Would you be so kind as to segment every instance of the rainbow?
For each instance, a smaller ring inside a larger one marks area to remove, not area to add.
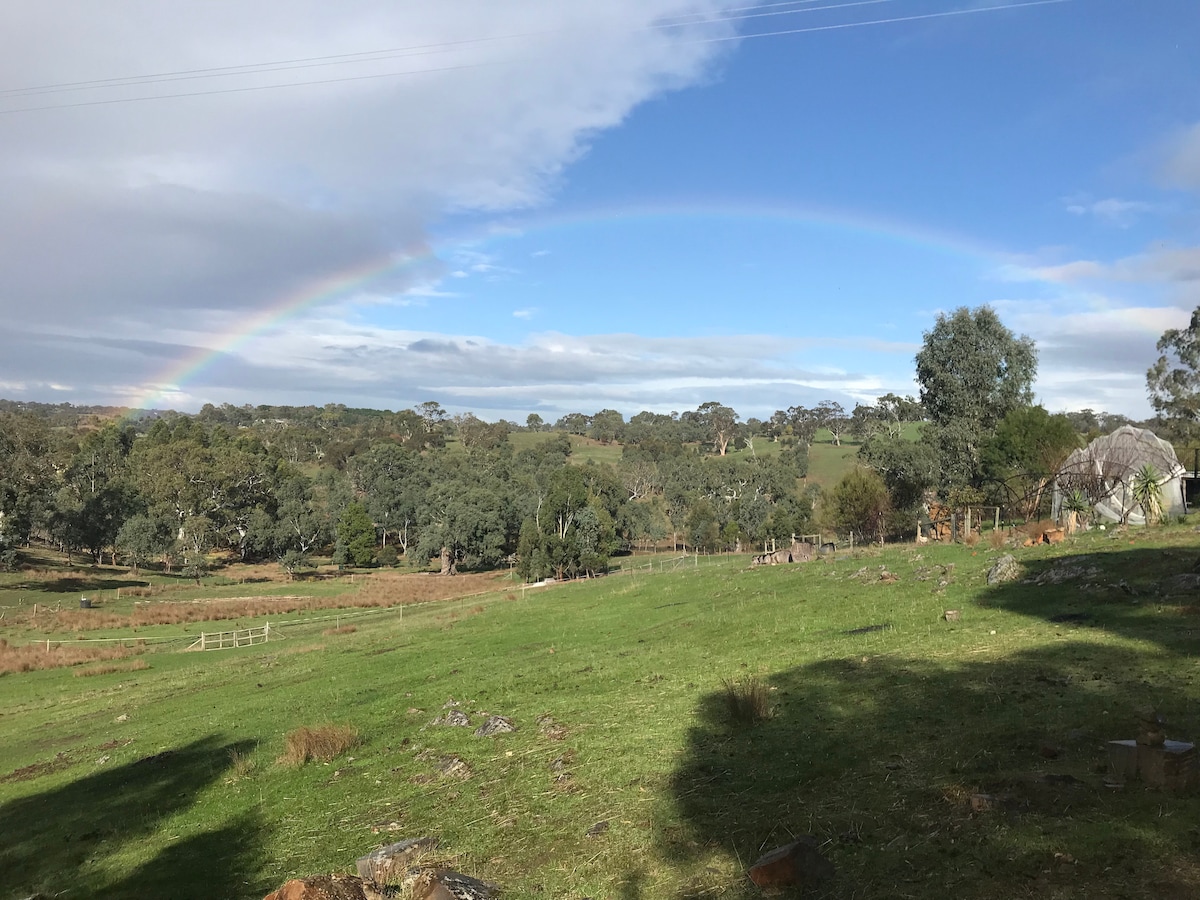
[[[168,403],[199,375],[255,338],[311,309],[346,298],[369,287],[385,275],[399,273],[438,258],[438,248],[473,246],[539,233],[610,224],[699,219],[773,221],[792,226],[800,225],[896,242],[920,249],[967,258],[991,269],[1017,264],[1014,255],[970,238],[880,216],[830,207],[709,202],[616,207],[488,221],[441,237],[429,249],[367,260],[308,284],[239,322],[238,326],[165,370],[137,398],[130,413]]]

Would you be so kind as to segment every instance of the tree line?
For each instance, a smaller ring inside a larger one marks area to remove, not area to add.
[[[602,569],[613,554],[663,545],[709,551],[755,547],[825,527],[874,538],[907,537],[932,495],[953,507],[993,504],[1016,518],[1043,515],[1054,475],[1073,448],[1130,420],[1090,409],[1053,415],[1032,401],[1038,351],[1029,337],[1014,335],[987,306],[939,315],[915,358],[919,397],[886,394],[849,412],[834,400],[777,410],[770,417],[742,419],[733,408],[714,401],[669,414],[644,411],[627,419],[617,410],[567,413],[550,424],[533,412],[523,422],[487,422],[471,413],[451,415],[435,400],[396,412],[344,406],[204,406],[197,415],[156,411],[116,419],[117,409],[0,401],[0,565],[16,565],[21,547],[36,541],[101,562],[106,554],[136,568],[153,564],[199,577],[214,550],[246,562],[276,561],[291,573],[301,573],[327,554],[342,565],[437,564],[442,573],[512,563],[525,578],[566,577]],[[1159,416],[1151,425],[1180,441],[1200,433],[1200,309],[1188,329],[1166,333],[1158,348],[1165,354],[1148,373],[1148,387]],[[825,495],[806,479],[810,448],[822,428],[834,445],[856,438],[860,464]],[[572,435],[621,448],[613,465],[572,461]],[[511,438],[519,432],[548,433],[517,448]]]

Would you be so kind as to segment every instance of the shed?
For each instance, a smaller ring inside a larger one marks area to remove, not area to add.
[[[1132,485],[1135,474],[1146,465],[1153,466],[1158,473],[1164,515],[1181,515],[1187,511],[1184,488],[1185,468],[1181,465],[1171,444],[1147,429],[1126,424],[1108,435],[1102,436],[1070,454],[1056,476],[1053,500],[1053,515],[1059,520],[1064,494],[1079,489],[1089,498],[1096,518],[1103,521],[1145,524],[1145,514],[1133,498]]]

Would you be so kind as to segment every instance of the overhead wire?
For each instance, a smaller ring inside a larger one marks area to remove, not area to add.
[[[17,97],[162,83],[183,80],[237,76],[336,65],[345,65],[440,53],[453,52],[466,46],[508,40],[518,40],[568,32],[572,29],[549,29],[544,30],[356,52],[227,66],[220,66],[118,77],[0,89],[0,96]],[[855,0],[818,6],[810,6],[822,0],[784,0],[776,2],[731,8],[714,17],[696,18],[692,21],[664,21],[634,29],[620,29],[624,32],[721,24],[766,16],[777,16],[891,2],[897,0]],[[738,16],[727,15],[736,12],[746,13]],[[777,7],[801,7],[789,9],[777,9]]]
[[[141,86],[207,77],[261,74],[327,65],[380,61],[421,53],[448,52],[447,48],[490,41],[514,39],[563,32],[558,30],[480,38],[426,45],[295,60],[181,71],[120,79],[98,79],[91,82],[69,82],[18,89],[0,90],[0,97],[17,98],[78,90]],[[2,109],[0,115],[240,93],[442,73],[496,65],[513,65],[519,59],[468,62],[456,65],[342,76],[333,78],[238,86],[206,90],[107,98]],[[796,28],[684,39],[681,43],[690,45],[729,42],[839,30],[1068,3],[1075,0],[1022,0],[1017,2],[859,21],[842,22]],[[771,15],[811,12],[877,4],[896,0],[854,0],[820,7],[809,6],[784,11],[702,20],[692,23],[657,24],[646,28],[678,27],[682,25],[720,24]],[[817,2],[813,0],[789,0],[783,3],[759,4],[739,9],[750,10]]]

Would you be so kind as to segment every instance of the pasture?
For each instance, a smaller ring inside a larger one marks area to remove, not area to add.
[[[1200,893],[1200,801],[1106,779],[1104,742],[1136,735],[1133,708],[1151,703],[1167,718],[1169,738],[1193,739],[1200,731],[1196,694],[1197,596],[1170,588],[1196,564],[1200,541],[1189,525],[1165,528],[1084,534],[1063,545],[1019,549],[955,546],[866,548],[801,565],[749,569],[747,557],[629,558],[622,575],[528,589],[490,575],[479,582],[410,575],[473,597],[412,597],[382,574],[320,582],[214,582],[149,597],[114,597],[123,570],[61,570],[0,583],[0,635],[14,643],[131,634],[136,601],[186,602],[203,611],[223,597],[308,597],[313,603],[268,617],[283,639],[233,650],[181,653],[188,636],[262,621],[264,610],[248,606],[235,618],[138,624],[138,637],[163,639],[122,660],[4,674],[0,680],[0,896],[254,898],[296,875],[352,870],[354,858],[400,837],[437,836],[458,869],[502,885],[508,898],[747,898],[761,896],[743,873],[756,856],[801,834],[813,834],[839,874],[813,896],[848,898],[1183,897]],[[329,761],[288,762],[288,733],[326,723],[357,733],[357,743]],[[111,617],[100,630],[16,615],[34,599],[67,610],[80,585],[65,578],[94,579],[101,608],[71,613]],[[754,680],[764,689],[771,715],[754,724],[730,717],[725,686]],[[488,738],[432,722],[450,710],[510,717],[518,730]],[[1003,552],[1014,552],[1024,569],[1023,580],[989,587],[985,572]]]

